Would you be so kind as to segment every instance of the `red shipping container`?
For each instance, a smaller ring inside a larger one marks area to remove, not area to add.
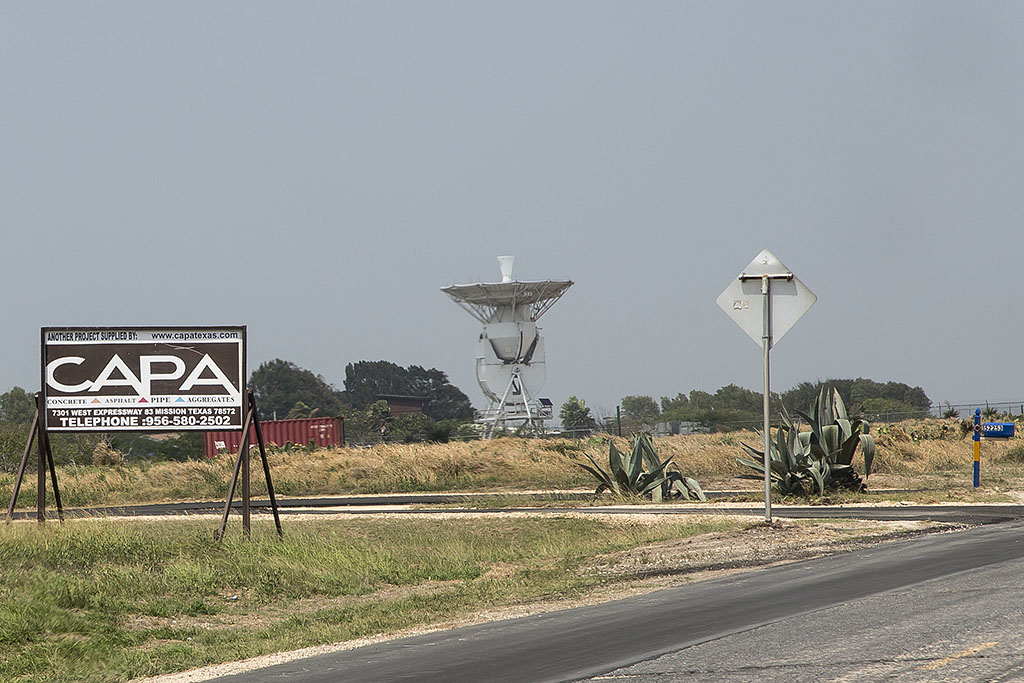
[[[303,447],[311,442],[317,447],[335,447],[344,445],[343,419],[336,417],[260,421],[261,432],[266,445],[283,446],[289,442]],[[213,431],[204,433],[204,455],[209,458],[215,455],[223,449],[236,454],[242,438],[242,429],[231,431]],[[250,445],[257,445],[256,435],[254,426],[250,431]]]

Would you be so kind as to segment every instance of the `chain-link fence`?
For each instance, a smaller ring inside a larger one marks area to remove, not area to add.
[[[607,434],[627,436],[636,431],[648,431],[657,436],[697,434],[723,431],[760,430],[763,426],[762,416],[758,414],[742,420],[719,421],[712,423],[677,421],[664,421],[642,424],[632,420],[623,419],[621,425],[613,418],[607,418],[587,427],[567,427],[554,424],[549,426],[540,438],[556,438],[585,439],[595,435]],[[976,409],[980,409],[985,419],[1013,418],[1024,416],[1024,401],[999,401],[1001,402],[949,403],[936,404],[927,410],[897,412],[861,413],[857,415],[873,423],[889,423],[912,419],[951,417],[963,419],[972,419]],[[455,430],[444,439],[428,433],[412,433],[356,436],[348,438],[346,446],[368,446],[384,443],[407,443],[445,440],[452,441],[469,441],[483,439],[483,430],[463,429]],[[532,433],[517,434],[514,430],[507,430],[494,436],[521,436],[525,438],[536,438]],[[771,424],[774,428],[779,423],[778,410],[772,409]],[[791,414],[794,420],[800,421],[796,414]]]

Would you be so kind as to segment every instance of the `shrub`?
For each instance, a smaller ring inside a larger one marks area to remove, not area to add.
[[[1024,444],[1017,444],[1011,447],[1004,453],[1004,459],[1016,463],[1024,463]]]
[[[92,464],[97,466],[110,465],[118,465],[122,463],[124,459],[123,453],[113,448],[105,441],[101,441],[94,447],[92,455]]]
[[[770,477],[782,494],[806,494],[810,492],[812,481],[821,495],[827,489],[863,490],[865,485],[853,466],[853,459],[859,447],[863,457],[865,477],[870,474],[875,452],[874,438],[869,434],[869,423],[859,418],[849,419],[843,401],[836,388],[822,388],[808,413],[796,412],[810,425],[810,431],[797,432],[784,405],[782,409],[782,424],[777,431],[775,443],[769,442]],[[764,475],[764,452],[743,443],[744,451],[760,459],[737,458],[739,463]],[[759,478],[748,474],[744,478]]]
[[[626,453],[619,452],[613,442],[609,441],[609,470],[605,470],[589,454],[585,454],[594,467],[581,463],[574,463],[596,477],[598,483],[594,497],[607,490],[622,498],[648,496],[658,503],[666,497],[679,497],[689,500],[694,498],[704,501],[706,497],[697,481],[676,470],[667,470],[672,458],[661,461],[654,448],[651,435],[647,433],[635,433],[633,437],[633,449]]]

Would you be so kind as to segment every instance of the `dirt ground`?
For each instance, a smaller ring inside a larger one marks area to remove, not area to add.
[[[603,579],[598,587],[581,599],[537,603],[490,610],[464,616],[460,619],[395,633],[216,665],[177,674],[139,679],[134,683],[194,683],[324,653],[350,649],[386,640],[604,602],[756,568],[858,549],[915,535],[955,531],[959,526],[925,521],[801,520],[777,520],[770,526],[752,516],[743,528],[662,542],[599,557],[581,569],[586,575]],[[608,516],[612,522],[620,524],[658,524],[664,516],[641,514]],[[410,592],[437,590],[436,585],[403,589]],[[387,597],[394,597],[394,588],[389,588]],[[359,598],[373,600],[372,594]],[[501,566],[491,571],[502,572]]]
[[[638,580],[643,587],[650,585],[660,587],[717,577],[732,572],[859,549],[884,542],[920,534],[954,530],[962,527],[925,521],[805,520],[776,519],[770,527],[759,520],[740,530],[712,533],[645,546],[609,556],[594,564],[593,571],[622,579],[630,579],[631,586],[635,587]]]

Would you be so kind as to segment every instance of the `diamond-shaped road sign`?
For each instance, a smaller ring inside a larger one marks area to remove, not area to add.
[[[764,327],[764,300],[762,286],[765,275],[769,278],[768,288],[770,299],[769,306],[771,313],[769,332],[772,348],[816,301],[817,297],[780,261],[767,250],[763,250],[725,290],[717,299],[718,305],[763,349]]]

